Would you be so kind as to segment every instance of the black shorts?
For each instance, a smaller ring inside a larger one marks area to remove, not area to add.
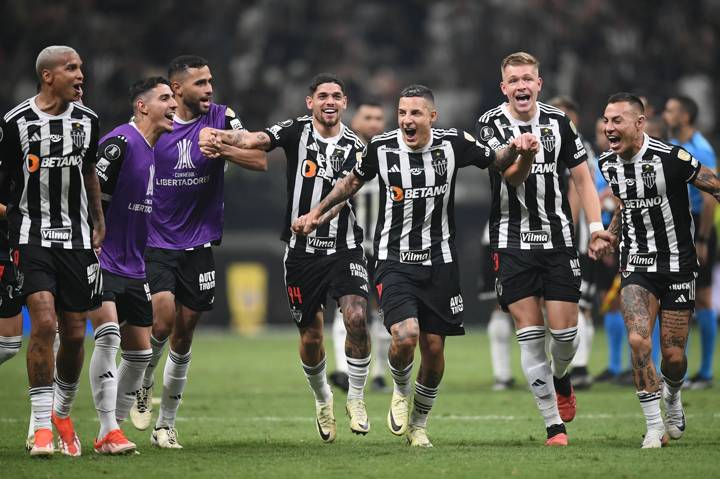
[[[507,307],[513,303],[527,297],[540,297],[550,301],[578,302],[580,297],[581,271],[579,258],[576,251],[572,249],[544,251],[534,250],[504,249],[497,251],[497,270],[496,291],[500,305],[507,311]]]
[[[616,251],[611,255],[596,262],[596,282],[598,291],[607,291],[611,288],[614,281],[619,272],[619,262],[618,264],[619,253]],[[611,262],[609,266],[606,261]]]
[[[356,295],[367,299],[369,291],[367,269],[367,263],[362,248],[356,248],[338,252],[328,255],[315,255],[297,251],[287,248],[284,260],[286,290],[291,316],[299,328],[307,327],[313,321],[316,314],[320,309],[324,308],[328,295],[337,300],[341,297],[349,295]]]
[[[77,250],[57,248],[49,248],[32,245],[18,245],[18,268],[22,276],[22,293],[25,298],[34,293],[46,290],[55,296],[55,306],[58,310],[70,312],[84,312],[96,309],[101,306],[102,284],[102,275],[97,257],[93,250]]]
[[[695,306],[696,273],[678,273],[634,272],[624,271],[621,275],[621,289],[632,284],[638,285],[650,292],[657,298],[660,304],[660,310],[693,310]]]
[[[712,272],[716,259],[717,237],[714,225],[707,240],[707,261],[699,267],[696,285],[697,288],[707,288],[712,286]],[[695,239],[697,240],[699,233],[699,215],[693,215],[693,218],[695,226]]]
[[[23,302],[20,289],[20,276],[15,264],[11,261],[0,261],[0,318],[11,318],[16,316],[21,313]],[[10,253],[17,258],[17,253]]]
[[[167,291],[173,293],[177,302],[190,309],[197,312],[212,310],[215,296],[215,265],[212,249],[209,247],[190,250],[173,250],[147,247],[145,253],[146,272],[151,294]]]
[[[593,260],[586,254],[579,255],[581,271],[581,287],[580,285],[581,294],[578,306],[586,310],[592,310],[596,301],[597,291],[597,284],[596,279],[598,268],[598,261]]]
[[[117,311],[118,321],[121,325],[125,323],[140,327],[145,327],[152,326],[153,322],[153,315],[150,289],[149,285],[145,280],[125,277],[103,270],[103,288],[102,301],[114,301]]]
[[[455,262],[446,264],[428,266],[405,264],[395,261],[379,261],[376,270],[375,285],[380,301],[380,312],[388,332],[392,325],[413,317],[418,319],[420,331],[446,336],[464,335],[463,316],[464,305],[460,287],[458,266]]]

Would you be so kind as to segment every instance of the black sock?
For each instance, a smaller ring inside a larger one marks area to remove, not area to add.
[[[571,395],[571,383],[570,379],[569,374],[566,373],[563,377],[559,379],[553,376],[553,380],[556,393],[560,394],[567,397]]]
[[[563,423],[559,424],[555,424],[550,426],[546,428],[547,434],[547,438],[549,439],[561,433],[565,433],[566,435],[566,429],[565,425]]]

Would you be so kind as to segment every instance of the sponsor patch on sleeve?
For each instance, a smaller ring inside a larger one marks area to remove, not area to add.
[[[680,160],[686,161],[690,161],[692,157],[691,156],[687,151],[683,149],[679,149],[677,155]]]
[[[464,136],[467,141],[474,143],[476,142],[475,138],[470,134],[466,131],[464,131]]]

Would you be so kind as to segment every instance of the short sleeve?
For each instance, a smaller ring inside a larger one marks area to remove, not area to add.
[[[463,131],[456,138],[453,143],[456,154],[456,164],[460,167],[464,167],[474,165],[480,168],[487,168],[495,161],[496,155],[495,151],[483,144],[479,142],[468,132]]]
[[[225,113],[225,130],[245,130],[243,123],[232,108],[227,107]]]
[[[285,148],[295,146],[298,140],[300,124],[297,120],[288,119],[265,129],[265,133],[267,133],[270,138],[270,150],[279,147]]]
[[[356,163],[353,169],[354,173],[363,181],[366,182],[373,179],[377,175],[378,171],[377,143],[370,142],[364,149],[362,153],[358,152],[356,155]]]
[[[561,117],[560,123],[561,145],[561,149],[559,153],[558,160],[571,169],[581,164],[586,161],[588,157],[587,152],[574,124],[568,117]]]
[[[97,161],[95,167],[101,189],[103,201],[110,201],[115,189],[116,185],[126,153],[127,147],[127,140],[123,135],[106,137],[103,142],[99,145]]]
[[[13,173],[22,162],[22,153],[20,145],[17,124],[13,122],[6,122],[0,117],[0,171],[4,172],[7,179]]]
[[[489,123],[482,121],[482,116],[476,126],[476,137],[477,141],[480,145],[485,146],[495,151],[498,151],[506,146],[505,142],[502,136],[495,126]]]
[[[94,168],[96,160],[96,156],[98,151],[99,133],[99,122],[97,118],[93,118],[91,121],[91,135],[89,147],[83,158],[82,171],[83,174],[88,174],[94,171]]]
[[[686,150],[680,147],[675,147],[671,152],[666,165],[664,165],[668,170],[668,174],[665,176],[670,178],[677,177],[681,178],[687,183],[691,183],[695,179],[701,168],[701,163]]]

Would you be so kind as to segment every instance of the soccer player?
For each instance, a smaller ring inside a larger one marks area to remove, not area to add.
[[[696,287],[696,305],[695,316],[700,334],[701,346],[701,361],[699,371],[689,379],[689,386],[693,389],[703,389],[712,386],[712,371],[717,332],[717,313],[712,307],[712,269],[715,262],[717,239],[714,223],[715,201],[711,195],[700,190],[691,184],[689,190],[693,220],[695,227],[695,245],[700,266]],[[671,132],[670,143],[680,146],[686,150],[703,165],[714,172],[717,168],[716,155],[711,145],[697,129],[695,123],[698,113],[698,106],[690,97],[677,95],[670,98],[666,102],[663,117]]]
[[[39,94],[24,101],[6,114],[0,127],[3,133],[0,145],[0,186],[9,178],[12,182],[8,204],[9,237],[11,247],[16,248],[19,268],[24,277],[23,289],[32,324],[27,361],[31,407],[34,418],[35,439],[30,455],[46,456],[54,454],[52,423],[59,432],[58,446],[64,455],[80,456],[81,446],[69,415],[77,391],[83,358],[83,344],[87,312],[100,306],[102,279],[94,249],[101,246],[105,231],[98,180],[94,170],[99,132],[97,115],[90,109],[77,103],[82,93],[83,76],[81,59],[75,50],[66,46],[50,46],[41,51],[36,60],[36,71],[40,85]],[[57,323],[59,327],[60,345],[56,359],[52,351]]]
[[[387,356],[391,338],[377,313],[377,307],[374,297],[370,294],[370,329],[372,349],[374,353],[372,361],[370,376],[371,380],[370,385],[373,390],[383,392],[389,392],[385,379]],[[375,230],[376,214],[378,207],[379,197],[376,185],[374,184],[363,190],[362,194],[356,195],[353,199],[357,220],[364,232],[363,248],[368,258],[368,269],[370,281],[372,281],[372,272],[374,261],[371,253],[372,249],[372,241],[371,232]],[[364,101],[359,104],[356,112],[351,122],[351,129],[360,137],[364,144],[370,143],[371,138],[385,131],[385,123],[384,112],[381,104],[374,101]],[[347,392],[348,388],[347,364],[345,353],[346,332],[340,309],[338,308],[332,329],[337,370],[329,375],[331,383]],[[370,183],[376,183],[375,179]]]
[[[208,158],[200,152],[198,141],[201,129],[208,127],[240,130],[244,126],[231,108],[213,102],[212,75],[207,61],[199,56],[185,55],[171,61],[168,75],[177,105],[172,132],[162,135],[155,145],[155,169],[152,206],[145,257],[147,278],[152,296],[153,322],[151,341],[152,357],[144,375],[144,379],[131,412],[131,420],[137,429],[144,430],[150,425],[154,371],[162,355],[165,344],[170,337],[170,350],[163,376],[163,391],[158,418],[151,436],[151,444],[161,448],[181,448],[175,426],[177,412],[187,380],[194,331],[203,311],[212,310],[215,290],[215,270],[212,247],[220,243],[223,229],[223,191],[226,160],[252,170],[266,170],[265,153],[224,146],[218,158]],[[138,362],[142,361],[142,355],[134,358]]]
[[[462,298],[454,239],[454,188],[458,168],[473,165],[483,168],[493,167],[522,181],[537,148],[537,140],[531,135],[524,135],[511,143],[511,147],[497,153],[478,145],[470,134],[454,129],[443,130],[431,127],[438,117],[433,92],[423,85],[411,85],[401,91],[398,106],[398,129],[372,138],[351,173],[338,182],[331,193],[306,215],[297,219],[293,226],[293,231],[308,234],[325,223],[335,207],[357,192],[365,182],[379,176],[380,204],[374,244],[377,261],[375,284],[385,325],[392,336],[389,361],[394,387],[387,423],[392,433],[399,436],[406,435],[407,443],[416,447],[433,447],[427,435],[427,419],[435,401],[444,371],[444,348],[446,336],[464,335]],[[409,404],[412,393],[411,376],[415,351],[419,343],[421,363],[416,379],[413,412],[409,415]],[[516,162],[518,153],[522,153],[521,160]]]
[[[94,445],[95,450],[102,454],[121,454],[134,451],[136,446],[126,438],[118,423],[125,419],[140,387],[145,369],[151,357],[150,334],[152,323],[152,309],[149,286],[146,281],[144,253],[152,202],[154,167],[154,146],[161,135],[172,130],[174,112],[177,106],[168,80],[161,77],[150,77],[137,82],[130,87],[130,101],[133,108],[133,120],[115,128],[100,140],[96,168],[101,187],[104,213],[107,219],[105,239],[100,257],[100,263],[103,276],[103,302],[101,308],[89,314],[95,333],[95,346],[90,363],[90,383],[100,423],[100,430]],[[118,372],[115,360],[118,349],[122,344],[122,361]]]
[[[2,187],[0,210],[0,365],[13,357],[19,352],[22,342],[22,301],[17,272],[17,262],[13,260],[13,255],[17,260],[17,255],[10,249],[7,236],[8,230],[8,225],[6,217],[7,187]]]
[[[686,424],[681,399],[681,389],[687,368],[685,352],[689,323],[695,300],[695,281],[698,264],[693,238],[694,232],[686,183],[691,183],[720,202],[720,181],[715,174],[682,148],[651,138],[644,132],[645,121],[643,105],[639,98],[629,93],[617,93],[610,97],[604,113],[605,131],[611,150],[599,158],[600,170],[621,204],[616,211],[609,229],[614,234],[620,234],[621,307],[627,329],[637,394],[648,428],[641,448],[658,448],[667,442],[666,429],[671,438],[678,439],[683,435]],[[662,379],[658,378],[651,356],[651,336],[659,311],[660,317],[662,359],[661,366]],[[661,417],[661,396],[666,410],[665,425]]]
[[[311,115],[281,122],[261,132],[221,132],[209,130],[205,132],[210,155],[219,141],[248,148],[272,149],[282,147],[288,160],[287,173],[288,194],[285,227],[281,238],[288,243],[284,261],[286,286],[291,315],[299,330],[302,367],[315,398],[317,431],[324,442],[332,442],[336,436],[336,424],[333,408],[333,396],[326,377],[326,359],[323,342],[323,308],[328,294],[336,299],[342,310],[348,338],[345,342],[349,381],[346,409],[352,433],[366,435],[370,428],[364,400],[364,388],[369,371],[370,349],[366,318],[368,289],[366,261],[362,248],[362,230],[357,223],[352,206],[348,203],[340,204],[334,212],[340,215],[311,236],[297,236],[289,227],[297,217],[308,212],[332,190],[333,186],[353,165],[363,148],[361,139],[340,121],[348,103],[344,83],[334,74],[320,73],[311,80],[306,105]]]
[[[575,355],[581,274],[563,170],[568,168],[584,209],[591,235],[590,256],[594,257],[595,249],[609,248],[609,235],[600,223],[600,205],[587,163],[587,154],[574,125],[561,110],[536,100],[542,86],[538,60],[527,52],[517,52],[506,57],[501,64],[502,81],[500,87],[508,101],[482,115],[477,126],[479,141],[493,149],[499,149],[510,140],[524,132],[531,132],[539,137],[542,146],[533,163],[527,180],[519,185],[512,185],[500,175],[491,171],[492,202],[490,237],[497,277],[496,290],[500,303],[513,316],[521,352],[521,365],[544,420],[547,433],[547,445],[567,445],[568,438],[564,422],[572,421],[576,412],[576,400],[567,370]],[[545,350],[545,322],[542,306],[543,299],[551,335],[549,359]]]

